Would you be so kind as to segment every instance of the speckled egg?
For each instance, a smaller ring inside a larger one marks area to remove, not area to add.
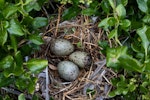
[[[74,52],[69,56],[69,60],[70,60],[76,64],[81,68],[83,68],[89,66],[91,63],[91,58],[88,54],[88,53],[80,51],[76,51]]]
[[[67,40],[63,39],[55,39],[51,41],[50,49],[52,53],[58,56],[66,56],[73,52],[74,51],[74,47],[72,43],[71,45],[71,42]]]
[[[58,72],[61,78],[65,79],[67,81],[73,81],[78,77],[79,73],[79,69],[77,65],[70,61],[63,61],[59,62],[59,63],[57,67],[58,67]]]

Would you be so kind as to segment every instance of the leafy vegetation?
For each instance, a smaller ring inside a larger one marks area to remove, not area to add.
[[[32,13],[40,11],[43,4],[47,2],[46,0],[36,1],[38,0],[0,0],[0,52],[0,87],[6,87],[11,85],[11,86],[16,88],[21,91],[25,91],[29,93],[33,94],[35,89],[35,84],[37,80],[36,76],[34,75],[38,73],[45,68],[48,64],[47,60],[37,58],[33,59],[30,58],[31,54],[33,54],[34,51],[38,50],[39,46],[44,43],[43,42],[39,33],[41,33],[40,32],[39,28],[43,28],[42,27],[47,25],[48,21],[47,18],[40,16],[32,15]],[[22,94],[19,96],[20,100],[24,100],[24,95]],[[8,96],[4,97],[3,95],[4,99],[9,98]],[[25,59],[28,57],[30,59]]]
[[[150,34],[149,36],[150,28],[150,1],[148,0],[105,0],[97,1],[99,0],[94,0],[88,4],[88,0],[82,0],[85,2],[81,4],[81,2],[76,0],[70,0],[70,2],[73,6],[65,10],[63,14],[63,18],[66,20],[76,16],[76,15],[81,14],[92,17],[95,16],[99,16],[100,18],[100,22],[98,25],[98,27],[102,28],[107,36],[108,40],[112,41],[111,45],[107,45],[107,43],[102,41],[103,42],[99,42],[99,45],[107,52],[103,51],[102,52],[107,55],[106,56],[107,62],[107,67],[109,67],[113,69],[118,73],[118,77],[111,80],[112,84],[113,84],[114,88],[110,93],[109,96],[112,97],[119,95],[126,100],[126,99],[130,99],[134,100],[138,99],[147,100],[150,98],[149,92],[150,88],[150,50],[149,45],[150,47]],[[81,5],[85,7],[81,8],[78,6]],[[64,2],[67,3],[69,2]]]
[[[103,29],[109,41],[99,41],[98,44],[104,50],[100,51],[106,55],[107,63],[107,67],[114,69],[118,73],[118,77],[111,80],[111,82],[114,87],[114,89],[110,92],[109,97],[114,97],[118,95],[124,99],[141,100],[148,100],[150,97],[149,93],[150,87],[150,37],[149,33],[150,31],[150,1],[148,0],[91,0],[55,0],[63,4],[69,3],[73,6],[69,6],[64,12],[62,16],[64,20],[70,19],[80,14],[91,17],[98,16],[100,20],[98,27]],[[39,34],[40,32],[39,28],[46,26],[48,21],[46,17],[40,16],[36,16],[35,12],[40,11],[43,4],[47,2],[47,0],[0,0],[0,64],[0,87],[4,87],[12,85],[22,91],[26,90],[28,92],[32,94],[34,93],[34,86],[37,80],[37,78],[33,75],[38,73],[47,66],[47,60],[39,59],[33,59],[25,60],[26,56],[33,54],[33,52],[39,49],[39,47],[43,42]],[[21,100],[25,98],[24,94],[20,94],[19,99]],[[95,93],[91,90],[86,92],[90,94]],[[5,96],[4,99],[10,98],[11,97]],[[80,44],[77,45],[80,46]]]

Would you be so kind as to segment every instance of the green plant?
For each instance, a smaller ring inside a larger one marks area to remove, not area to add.
[[[32,13],[36,12],[41,10],[41,6],[48,1],[44,0],[15,0],[0,0],[0,51],[0,87],[5,87],[10,85],[20,90],[21,91],[26,91],[29,93],[33,94],[35,89],[35,84],[37,80],[37,79],[34,74],[38,73],[45,68],[48,64],[47,60],[36,58],[37,59],[28,57],[30,58],[26,62],[25,57],[29,56],[34,53],[34,51],[38,50],[40,45],[44,43],[43,42],[40,35],[39,36],[40,31],[39,28],[46,26],[48,22],[47,18],[34,15],[34,17]]]
[[[100,14],[99,10],[98,12],[100,4],[97,0],[65,0],[65,4],[68,3],[72,4],[73,5],[66,9],[65,10],[62,15],[62,16],[64,20],[68,20],[78,15],[79,14],[87,15],[88,16],[92,16],[92,15],[96,16],[100,15]],[[84,3],[85,9],[81,9],[79,6],[79,5],[83,5]],[[64,0],[59,0],[62,1]]]
[[[88,5],[94,1],[92,0],[57,0],[55,1],[62,3],[60,4],[64,4],[71,3],[71,4],[76,2],[77,3],[88,4]]]
[[[101,27],[105,30],[108,37],[110,39],[114,38],[116,42],[113,46],[113,48],[107,48],[106,54],[107,62],[107,66],[113,68],[117,73],[118,71],[118,78],[112,79],[112,84],[117,88],[113,90],[108,96],[113,97],[117,95],[122,95],[124,99],[129,99],[131,95],[132,96],[132,100],[138,99],[138,100],[142,99],[142,100],[150,98],[149,93],[150,77],[150,65],[149,67],[150,61],[150,56],[149,58],[150,51],[149,46],[150,42],[149,31],[150,28],[149,23],[150,15],[149,17],[150,9],[150,2],[147,0],[136,0],[136,4],[132,2],[134,1],[122,0],[114,1],[112,0],[108,0],[107,4],[108,3],[109,7],[105,6],[103,7],[105,8],[109,8],[105,11],[111,11],[112,8],[112,12],[106,12],[108,16],[105,18],[99,23],[99,27]],[[119,39],[121,37],[124,39]]]
[[[150,55],[149,57],[150,51],[150,17],[150,1],[148,0],[102,0],[100,1],[96,0],[92,1],[89,5],[81,5],[85,7],[86,8],[79,8],[80,2],[76,0],[71,0],[75,2],[73,2],[71,7],[65,10],[63,14],[63,18],[66,20],[76,16],[79,14],[81,14],[89,16],[100,16],[100,22],[98,26],[104,30],[106,35],[111,42],[112,40],[112,45],[110,48],[108,43],[103,41],[99,41],[98,43],[103,49],[102,53],[106,54],[107,63],[107,67],[109,67],[113,69],[118,73],[118,77],[113,79],[111,81],[114,87],[114,88],[109,95],[110,97],[114,97],[118,95],[122,97],[126,100],[131,99],[131,95],[133,97],[132,100],[137,100],[135,99],[142,100],[140,99],[145,100],[144,99],[148,100],[150,97],[149,93],[150,87]]]

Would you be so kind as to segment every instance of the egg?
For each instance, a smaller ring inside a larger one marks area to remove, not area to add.
[[[73,52],[74,51],[74,47],[72,43],[71,45],[71,42],[65,39],[55,39],[51,41],[50,49],[52,53],[58,56],[66,56]]]
[[[69,56],[69,60],[70,60],[76,64],[81,68],[83,68],[89,66],[91,63],[91,58],[88,54],[88,53],[80,51],[76,51],[74,52],[70,55]]]
[[[57,68],[58,66],[58,72],[61,78],[62,78],[67,81],[73,81],[78,77],[79,73],[79,69],[77,65],[70,61],[61,61],[60,63],[59,61]]]

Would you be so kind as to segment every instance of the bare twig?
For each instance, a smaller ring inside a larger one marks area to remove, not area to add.
[[[45,100],[49,100],[49,96],[50,98],[49,93],[49,86],[48,88],[49,82],[49,78],[48,71],[48,67],[46,67],[46,96]]]
[[[94,72],[90,77],[91,80],[96,74],[98,74],[101,69],[106,63],[106,59],[105,59],[101,62],[102,64],[96,68]]]
[[[54,12],[55,8],[53,4],[52,5],[52,0],[49,0],[50,5],[52,8]]]
[[[58,16],[56,28],[55,35],[56,38],[57,36],[58,28],[60,20],[61,12],[61,10],[63,6],[61,6],[60,8],[59,6],[58,12]]]

